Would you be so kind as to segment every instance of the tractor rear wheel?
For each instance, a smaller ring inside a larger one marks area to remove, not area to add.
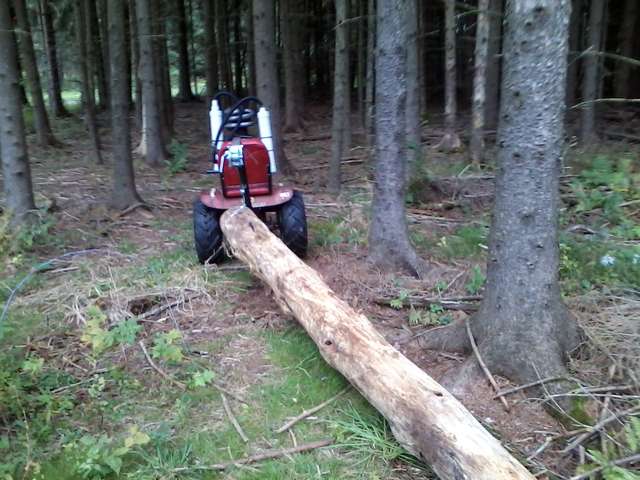
[[[198,258],[201,263],[217,263],[224,258],[223,239],[223,235],[219,223],[220,211],[206,206],[199,199],[194,202],[193,211],[194,235],[195,246]]]
[[[308,241],[306,216],[303,198],[300,192],[294,190],[292,198],[287,203],[283,204],[278,213],[278,221],[281,239],[290,250],[300,257],[304,257],[307,253]]]

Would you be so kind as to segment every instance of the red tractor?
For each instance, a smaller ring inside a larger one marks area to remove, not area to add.
[[[213,168],[206,173],[219,175],[220,187],[202,191],[194,203],[193,214],[195,246],[200,263],[217,263],[224,258],[223,237],[219,222],[220,217],[226,209],[243,205],[252,209],[263,221],[279,232],[280,238],[293,252],[302,257],[306,254],[308,241],[305,209],[302,194],[289,187],[273,183],[273,176],[276,172],[276,160],[269,112],[256,97],[247,97],[240,99],[227,92],[220,92],[212,99],[210,114],[210,124],[212,139],[212,156]]]

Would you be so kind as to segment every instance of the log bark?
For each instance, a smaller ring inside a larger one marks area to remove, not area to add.
[[[221,218],[221,226],[229,246],[234,255],[246,263],[273,291],[276,300],[283,310],[294,315],[317,345],[324,359],[345,376],[390,423],[394,436],[408,451],[429,464],[441,479],[508,480],[524,479],[533,480],[533,476],[507,452],[493,436],[489,434],[464,406],[426,373],[390,345],[364,315],[358,313],[332,291],[315,271],[292,253],[249,209],[239,208],[226,211]]]

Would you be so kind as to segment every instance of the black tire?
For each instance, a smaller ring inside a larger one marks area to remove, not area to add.
[[[205,206],[199,199],[194,202],[193,211],[194,235],[195,246],[198,258],[201,263],[218,263],[224,258],[223,237],[219,223],[220,211]]]
[[[281,238],[287,247],[300,257],[306,256],[308,244],[307,226],[305,208],[302,194],[295,190],[292,197],[287,203],[283,204],[278,213],[278,221]]]

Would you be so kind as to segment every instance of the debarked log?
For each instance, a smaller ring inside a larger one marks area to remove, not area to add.
[[[297,319],[317,345],[324,359],[334,368],[341,372],[349,381],[388,421],[395,437],[405,449],[431,466],[435,473],[443,480],[513,480],[534,478],[473,416],[459,401],[426,373],[387,342],[363,314],[357,312],[341,299],[327,286],[318,273],[293,254],[249,209],[241,207],[225,212],[221,218],[221,226],[229,249],[271,288],[278,305]]]

